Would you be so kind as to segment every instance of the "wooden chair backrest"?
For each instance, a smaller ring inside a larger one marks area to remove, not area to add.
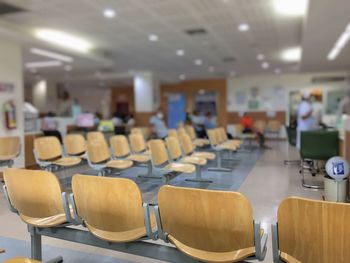
[[[217,131],[216,133],[215,129],[209,129],[211,130],[207,130],[207,135],[209,139],[210,143],[210,144],[214,146],[218,144]]]
[[[221,137],[223,141],[227,141],[228,139],[227,133],[224,127],[219,127],[218,130],[220,135],[220,139]]]
[[[195,130],[193,126],[189,125],[187,125],[186,128],[187,132],[189,135],[191,139],[191,140],[195,140],[197,138]]]
[[[7,137],[0,137],[0,156],[15,156],[19,154],[20,150],[20,138],[17,136],[11,136]]]
[[[60,183],[54,174],[46,171],[37,170],[15,169],[6,169],[4,172],[4,179],[5,183],[11,203],[18,212],[21,215],[32,218],[44,218],[64,213],[63,204],[62,204]]]
[[[242,194],[235,192],[219,191],[185,188],[170,186],[161,186],[158,196],[158,200],[161,219],[163,230],[182,243],[192,248],[202,250],[213,252],[228,252],[246,248],[254,247],[253,214],[251,204]]]
[[[152,161],[155,166],[159,166],[164,164],[169,161],[169,159],[167,151],[163,140],[157,139],[149,141],[149,146],[151,154]]]
[[[47,136],[45,137],[39,137],[34,139],[34,148],[36,151],[39,159],[44,161],[46,160],[50,160],[61,157],[62,155],[62,150],[61,145],[57,137],[53,136]]]
[[[165,141],[166,141],[166,146],[170,154],[172,160],[176,160],[182,157],[182,152],[181,148],[180,143],[177,137],[174,137],[168,136]]]
[[[177,139],[178,135],[178,134],[176,130],[174,129],[169,129],[168,132],[168,136],[171,137],[176,137]]]
[[[72,177],[72,189],[78,214],[88,226],[106,232],[124,232],[140,228],[145,226],[144,219],[142,195],[136,183],[129,179],[119,178],[112,178],[93,176],[89,176],[77,174]]]
[[[142,134],[143,136],[142,129],[139,127],[135,127],[131,128],[130,132],[132,133],[130,134],[136,134],[134,133],[138,134]]]
[[[278,225],[278,234],[279,248],[281,252],[292,257],[300,262],[317,263],[340,262],[348,262],[350,255],[350,241],[350,204],[329,202],[299,198],[295,197],[290,197],[283,200],[278,209],[277,219]]]
[[[142,134],[135,133],[131,133],[129,136],[129,138],[131,149],[134,153],[140,153],[146,151],[147,149],[146,145],[145,140]]]
[[[258,120],[254,122],[254,128],[259,132],[264,133],[266,126],[266,122],[263,120]]]
[[[180,136],[184,134],[187,134],[185,127],[183,126],[184,127],[179,127],[177,131],[178,131],[178,135]]]
[[[244,126],[243,125],[238,123],[239,124],[236,124],[234,125],[235,129],[235,135],[238,136],[242,135],[244,128]]]
[[[118,158],[126,157],[126,156],[130,155],[130,148],[126,136],[122,135],[116,135],[110,138],[110,144],[112,148],[113,154]]]
[[[267,124],[267,127],[269,131],[274,132],[279,132],[282,126],[281,122],[278,120],[269,120]]]
[[[105,140],[91,140],[87,142],[87,149],[88,155],[90,162],[95,163],[100,163],[106,161],[110,159],[110,154],[108,146]]]
[[[189,155],[193,153],[194,151],[194,147],[192,142],[188,134],[182,134],[181,136],[180,134],[180,139],[184,153],[186,154],[184,155]]]
[[[101,140],[106,141],[106,140],[103,133],[99,131],[91,131],[93,132],[88,132],[87,135],[87,139],[88,143],[90,141]]]
[[[72,155],[76,155],[81,154],[86,152],[86,142],[84,137],[80,134],[69,134],[64,137],[64,146],[67,153],[67,154]]]
[[[220,129],[221,128],[216,128],[215,130],[217,141],[218,139],[218,143],[221,143],[225,141],[224,137]]]

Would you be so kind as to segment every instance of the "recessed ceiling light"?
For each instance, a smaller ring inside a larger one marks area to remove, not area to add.
[[[182,74],[180,74],[179,77],[180,80],[185,80],[186,79],[186,75]]]
[[[264,69],[268,69],[269,67],[269,63],[267,62],[263,62],[261,65],[262,68]]]
[[[33,54],[39,55],[47,57],[54,59],[60,60],[65,62],[69,62],[69,63],[73,61],[73,58],[69,56],[64,55],[50,51],[42,49],[36,48],[31,48],[30,51]]]
[[[239,31],[244,32],[248,31],[250,28],[249,24],[245,23],[241,23],[238,27]]]
[[[294,48],[290,48],[283,51],[281,55],[282,59],[287,62],[297,62],[301,60],[302,51],[301,47],[292,47]]]
[[[336,58],[347,43],[349,41],[350,37],[350,23],[349,23],[344,31],[338,39],[331,51],[329,53],[327,58],[329,59],[327,60],[332,60],[336,59]]]
[[[203,62],[201,59],[196,59],[195,61],[195,65],[200,66],[204,63]]]
[[[184,56],[185,52],[183,49],[179,49],[176,51],[176,55],[179,56]]]
[[[40,61],[38,62],[29,62],[25,64],[25,67],[29,69],[32,68],[36,68],[51,67],[55,67],[63,65],[61,61]]]
[[[208,70],[209,72],[213,73],[215,70],[215,68],[213,67],[209,67]]]
[[[72,66],[71,65],[67,65],[64,67],[65,71],[71,71],[72,70]]]
[[[273,2],[274,8],[276,12],[282,15],[289,16],[301,16],[306,14],[308,4],[308,0],[274,0]]]
[[[257,57],[258,61],[259,59],[260,61],[265,59],[265,55],[263,54],[258,54]]]
[[[103,15],[107,18],[114,18],[116,14],[114,10],[110,8],[106,8],[105,10],[104,8]]]
[[[277,74],[277,75],[281,73],[281,69],[280,68],[276,68],[275,70],[275,74]]]
[[[153,34],[152,34],[148,36],[149,41],[154,42],[158,41],[159,39],[157,35]]]
[[[35,33],[36,37],[47,42],[63,47],[77,51],[81,52],[86,53],[92,48],[92,44],[87,41],[83,39],[64,32],[50,29],[39,29],[35,31]]]

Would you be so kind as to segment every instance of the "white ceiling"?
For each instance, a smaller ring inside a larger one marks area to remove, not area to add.
[[[35,40],[30,33],[33,29],[44,27],[62,30],[85,38],[92,42],[95,47],[94,53],[86,57],[66,51],[66,54],[74,55],[73,71],[68,74],[77,79],[80,74],[92,76],[96,71],[106,67],[109,71],[117,72],[116,76],[124,76],[131,70],[153,70],[161,79],[169,81],[178,80],[179,74],[185,74],[188,79],[222,77],[227,76],[233,71],[239,75],[273,73],[275,68],[281,68],[283,72],[330,70],[349,70],[350,52],[349,46],[342,52],[339,59],[333,62],[327,61],[326,57],[333,44],[350,21],[350,0],[311,0],[307,17],[303,18],[286,18],[275,13],[272,6],[272,0],[100,0],[6,0],[6,2],[25,8],[27,12],[0,16],[0,27],[10,28],[20,34],[26,50],[32,47],[42,47],[63,51]],[[286,63],[281,60],[279,55],[284,48],[302,45],[304,50],[301,65],[293,63]],[[60,78],[69,78],[62,68],[53,68],[40,73]],[[183,31],[193,28],[205,28],[209,34],[202,36],[189,36]],[[270,65],[270,69],[262,69],[255,56],[260,53],[264,53]],[[101,13],[105,7],[113,8],[117,14],[113,19],[105,19]],[[241,33],[237,28],[242,21],[250,25],[251,31]],[[44,59],[25,52],[25,62]],[[159,42],[148,42],[148,34],[158,34]],[[184,49],[187,53],[182,57],[176,56],[176,49]],[[223,62],[224,57],[236,57],[236,62]],[[193,61],[198,58],[203,60],[203,66],[196,66]],[[214,67],[216,72],[209,72],[208,67]]]

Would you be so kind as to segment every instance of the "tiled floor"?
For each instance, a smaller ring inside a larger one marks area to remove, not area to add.
[[[283,159],[297,159],[299,154],[293,149],[290,150],[286,142],[273,141],[268,143],[272,146],[272,150],[266,150],[262,152],[256,151],[250,154],[241,154],[237,158],[241,159],[240,163],[235,168],[232,174],[227,174],[223,173],[219,175],[212,172],[204,172],[205,176],[212,178],[215,182],[212,184],[203,184],[184,182],[184,178],[180,176],[175,179],[171,184],[214,189],[232,190],[241,192],[250,200],[253,206],[255,220],[261,221],[263,228],[269,233],[268,248],[268,253],[264,262],[272,262],[270,224],[275,221],[277,208],[279,204],[285,197],[294,195],[317,199],[322,197],[323,192],[305,189],[301,187],[300,178],[297,167],[283,165]],[[141,257],[77,244],[49,238],[43,238],[43,244],[78,252],[91,253],[108,257],[120,259],[116,262],[157,262],[155,260]],[[4,201],[4,198],[1,193],[0,200],[0,237],[10,238],[29,241],[29,236],[25,224],[21,222],[17,215],[9,212]],[[151,180],[143,181],[139,178],[138,182],[142,190],[145,201],[155,203],[156,201],[156,193],[161,184],[155,180]],[[72,258],[65,258],[65,262],[79,262],[74,260],[72,255]],[[135,178],[132,174],[126,174],[122,176]],[[0,247],[5,245],[1,242],[5,242],[0,238]],[[107,258],[104,262],[111,262]],[[94,262],[91,257],[89,262]],[[11,250],[11,254],[15,253]],[[70,171],[74,173],[77,171]]]

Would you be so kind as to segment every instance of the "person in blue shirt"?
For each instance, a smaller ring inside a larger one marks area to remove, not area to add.
[[[216,126],[216,119],[212,114],[211,112],[207,112],[205,116],[204,123],[205,130],[206,129],[211,129],[216,128],[217,124]]]
[[[162,111],[159,109],[158,108],[156,115],[152,116],[149,121],[150,124],[152,124],[154,132],[155,132],[157,138],[162,139],[166,138],[167,136],[168,130],[165,123],[164,119],[164,115]]]

